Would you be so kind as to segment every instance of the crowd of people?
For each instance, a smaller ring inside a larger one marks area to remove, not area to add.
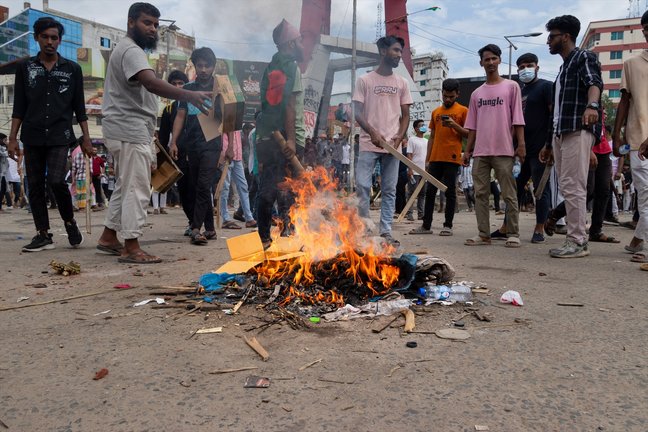
[[[289,212],[295,198],[280,183],[299,174],[291,162],[295,157],[306,166],[323,166],[341,187],[357,195],[359,216],[371,220],[370,207],[379,201],[380,216],[375,233],[388,245],[398,247],[400,243],[391,233],[394,216],[404,211],[408,219],[422,221],[410,234],[431,234],[437,194],[444,218],[439,235],[451,237],[461,191],[468,210],[475,213],[477,233],[463,243],[468,246],[485,246],[500,238],[508,248],[520,248],[519,214],[522,209],[535,211],[536,221],[530,242],[543,243],[546,236],[565,231],[565,244],[548,252],[555,259],[589,256],[591,242],[619,243],[602,231],[604,222],[618,223],[618,212],[635,210],[633,239],[625,248],[636,262],[648,263],[644,245],[648,235],[648,62],[648,50],[624,62],[620,101],[614,122],[606,126],[601,99],[603,84],[600,65],[595,53],[575,46],[581,23],[571,15],[555,17],[547,23],[549,53],[561,56],[563,63],[554,84],[538,77],[539,59],[533,52],[521,55],[516,61],[520,83],[500,77],[501,50],[491,43],[477,51],[487,80],[471,94],[468,107],[457,102],[461,86],[451,77],[442,83],[442,105],[433,110],[430,121],[416,120],[410,127],[411,92],[407,81],[396,72],[406,43],[399,37],[385,36],[376,41],[381,61],[376,69],[359,77],[351,99],[360,133],[351,139],[346,128],[314,137],[306,137],[302,78],[298,63],[304,59],[301,33],[285,19],[271,33],[277,50],[263,75],[260,87],[261,107],[253,123],[244,123],[242,130],[207,138],[199,118],[211,109],[215,74],[224,74],[211,48],[197,48],[190,57],[197,76],[191,82],[181,70],[170,73],[166,81],[157,78],[145,54],[157,46],[160,11],[149,3],[135,3],[129,8],[127,36],[118,43],[109,60],[102,109],[103,141],[108,154],[98,156],[88,133],[81,68],[56,52],[65,28],[57,21],[45,16],[34,23],[34,35],[41,52],[18,65],[11,130],[1,151],[2,197],[8,208],[21,202],[21,175],[37,233],[23,251],[53,249],[47,203],[57,206],[73,248],[84,241],[73,214],[88,203],[98,210],[108,208],[97,248],[127,263],[155,263],[161,260],[140,248],[140,239],[150,203],[155,214],[166,214],[167,194],[150,192],[151,172],[156,168],[158,145],[173,158],[184,175],[173,188],[187,218],[186,236],[193,245],[204,245],[217,237],[216,224],[228,229],[257,228],[264,247],[272,245],[271,225],[278,225],[282,236],[293,235]],[[505,215],[503,224],[495,232],[490,230],[491,194],[495,211]],[[424,170],[447,186],[443,193],[431,183],[422,188]],[[340,124],[350,124],[349,111],[341,103],[334,115]],[[157,131],[157,95],[171,101],[164,109]],[[71,127],[75,116],[83,135],[77,140]],[[389,146],[403,153],[411,162],[398,161]],[[648,12],[640,20],[648,42]],[[231,213],[230,207],[234,188],[239,208]],[[411,197],[414,204],[404,209]]]

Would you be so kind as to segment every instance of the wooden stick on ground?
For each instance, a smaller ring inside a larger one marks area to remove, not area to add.
[[[373,333],[380,333],[387,328],[397,320],[400,316],[401,315],[396,315],[384,325],[381,327],[373,329],[372,330]]]
[[[46,301],[35,303],[23,304],[19,305],[0,308],[0,312],[5,311],[24,308],[44,305],[71,300],[93,296],[104,294],[121,292],[124,290],[109,289],[111,290],[106,290],[89,293],[72,296],[63,298]]]
[[[425,185],[425,181],[421,180],[416,187],[412,194],[410,198],[401,212],[397,220],[398,223],[402,222],[402,221],[406,214],[412,206],[417,199],[420,193]]]
[[[229,369],[228,369],[215,370],[207,373],[211,374],[222,374],[231,373],[250,370],[258,369],[258,367],[252,366],[248,366],[250,367],[245,367]]]
[[[302,371],[316,364],[321,362],[323,359],[319,358],[321,359],[318,359],[302,366],[297,370]]]
[[[257,338],[253,337],[249,339],[244,336],[243,338],[248,345],[249,346],[261,357],[263,361],[267,361],[269,357],[269,354],[263,347],[256,339]]]

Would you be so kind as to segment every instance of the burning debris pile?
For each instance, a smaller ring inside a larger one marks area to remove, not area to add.
[[[351,199],[340,199],[337,184],[328,177],[326,170],[318,168],[296,179],[288,179],[284,185],[295,195],[295,204],[291,207],[290,218],[294,235],[293,242],[299,245],[296,253],[290,254],[284,259],[268,259],[274,252],[272,246],[265,254],[265,260],[247,271],[245,288],[238,291],[248,302],[262,304],[269,310],[277,307],[284,308],[303,315],[329,312],[347,304],[358,305],[393,292],[407,290],[414,281],[418,284],[448,282],[454,275],[454,271],[448,263],[438,258],[405,254],[397,256],[395,248],[381,243],[381,238],[372,236],[365,220],[358,215],[356,203]],[[280,243],[282,239],[275,237],[275,243]]]

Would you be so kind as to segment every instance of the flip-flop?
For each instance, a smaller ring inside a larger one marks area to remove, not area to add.
[[[518,248],[521,246],[520,239],[517,237],[508,237],[505,244],[505,247],[512,248]]]
[[[194,234],[192,234],[191,238],[190,243],[196,245],[204,245],[208,243],[208,241],[206,237],[202,234],[198,233]]]
[[[410,230],[409,233],[410,234],[433,234],[433,230],[431,229],[425,229],[421,226]]]
[[[123,249],[123,245],[119,244],[120,245],[113,245],[111,246],[99,244],[96,247],[99,251],[105,254],[117,256],[121,256],[121,252]]]
[[[479,236],[475,236],[475,237],[468,239],[464,242],[464,245],[470,246],[474,246],[491,245],[491,240],[489,239],[485,239]]]
[[[229,220],[231,221],[226,221],[226,222],[222,224],[222,228],[225,229],[234,229],[239,230],[243,228],[237,224],[233,221]]]
[[[163,262],[161,258],[154,256],[142,251],[143,252],[138,252],[130,254],[126,256],[122,256],[118,258],[118,262],[122,263],[139,264],[151,264]]]
[[[592,236],[591,234],[589,237],[589,241],[591,242],[612,243],[620,243],[620,240],[618,240],[612,236],[609,236],[605,234],[601,233],[600,234]]]
[[[439,236],[452,236],[453,234],[453,232],[451,228],[445,227],[439,232]]]
[[[642,263],[648,263],[648,253],[644,252],[639,252],[634,254],[630,260],[631,262]]]

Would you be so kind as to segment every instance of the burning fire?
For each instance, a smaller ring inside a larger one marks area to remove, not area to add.
[[[336,289],[342,278],[353,284],[367,288],[367,296],[374,296],[383,294],[396,284],[399,278],[400,269],[389,261],[388,255],[393,250],[385,250],[367,240],[366,226],[359,216],[355,205],[339,198],[337,192],[337,183],[329,178],[327,171],[321,166],[312,171],[306,172],[299,179],[287,179],[285,184],[295,195],[295,202],[290,212],[290,218],[293,225],[296,239],[302,244],[304,255],[289,261],[266,261],[256,269],[258,275],[267,278],[271,284],[280,281],[289,282],[289,287],[285,290],[282,305],[286,305],[296,298],[307,304],[322,302],[344,305],[344,298]],[[325,292],[319,291],[315,294],[308,294],[299,288],[308,287],[315,284],[331,289]]]

